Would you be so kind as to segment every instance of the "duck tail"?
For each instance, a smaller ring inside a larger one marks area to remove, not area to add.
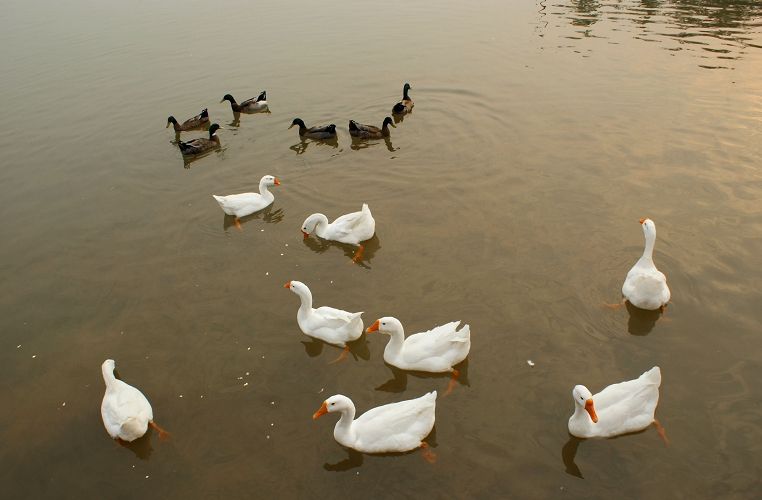
[[[265,101],[266,101],[266,91],[262,91],[257,98],[256,102]]]
[[[200,117],[204,118],[209,116],[208,113],[208,109],[206,108],[204,108],[200,114]]]
[[[192,146],[191,146],[187,143],[180,141],[179,143],[178,141],[178,146],[181,151],[184,152],[189,150],[192,149]]]
[[[328,131],[332,134],[336,133],[335,132],[336,126],[335,124],[330,124],[327,128]]]
[[[356,122],[354,120],[350,120],[349,123],[349,130],[354,131],[358,131],[359,129]]]

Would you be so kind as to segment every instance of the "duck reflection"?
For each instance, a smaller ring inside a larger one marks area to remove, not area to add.
[[[406,113],[400,114],[392,114],[392,118],[393,118],[395,124],[398,124],[403,122],[406,116],[411,115],[412,113],[412,109]]]
[[[392,371],[393,377],[386,382],[375,389],[379,391],[398,393],[404,392],[406,390],[408,374],[420,378],[446,378],[450,379],[452,376],[449,372],[439,373],[435,373],[415,371],[406,371],[391,365],[385,362],[385,365]],[[458,371],[458,376],[457,380],[461,385],[470,386],[468,378],[468,366],[469,362],[468,357],[463,361],[453,367]]]
[[[338,247],[351,259],[349,263],[354,263],[366,269],[372,269],[369,265],[376,252],[381,248],[378,237],[375,233],[372,238],[362,242],[362,251],[358,259],[354,259],[358,246],[351,245],[330,240],[323,240],[316,235],[302,240],[305,245],[313,251],[320,254],[325,252],[332,247]]]
[[[272,210],[272,206],[253,214],[238,219],[239,226],[242,226],[248,222],[260,219],[269,224],[276,224],[282,221],[285,215],[282,209]],[[226,232],[232,228],[243,230],[236,225],[236,217],[225,213],[223,221],[223,227]]]
[[[214,153],[219,153],[223,152],[225,148],[219,145],[211,149],[200,154],[192,155],[182,155],[184,167],[186,169],[191,169],[191,164]]]
[[[631,335],[638,336],[647,336],[653,329],[657,321],[659,320],[663,313],[663,309],[647,310],[639,308],[627,301],[625,304],[627,311],[630,317],[628,323],[628,331]]]
[[[353,150],[357,150],[366,149],[379,144],[379,140],[365,139],[358,138],[356,137],[352,137],[352,143],[349,147]],[[391,152],[397,151],[401,148],[394,148],[391,141],[392,140],[388,137],[383,138],[386,148]]]
[[[326,146],[330,147],[334,149],[338,148],[338,138],[328,139],[322,140],[308,139],[300,136],[300,142],[291,146],[289,149],[293,150],[298,155],[302,154],[306,151],[307,147],[311,144],[315,144],[318,146]]]
[[[348,351],[354,358],[356,360],[360,358],[367,361],[370,359],[370,352],[365,332],[356,340],[347,343]],[[324,345],[331,345],[319,339],[310,338],[310,341],[302,341],[302,342],[309,357],[315,357],[321,354],[323,349]]]
[[[566,467],[565,472],[573,476],[584,479],[579,468],[574,461],[579,444],[585,439],[578,438],[569,434],[569,439],[562,449],[562,461]]]
[[[241,112],[233,112],[233,117],[232,121],[228,124],[229,127],[236,128],[240,127],[241,116]]]

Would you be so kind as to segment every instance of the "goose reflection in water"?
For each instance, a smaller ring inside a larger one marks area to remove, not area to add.
[[[333,464],[327,463],[323,464],[323,468],[328,471],[343,472],[362,466],[364,460],[364,456],[362,453],[350,448],[343,448],[347,451],[348,457],[345,459]],[[434,425],[429,435],[424,438],[428,448],[436,448],[438,445],[436,441],[436,425]],[[402,453],[387,453],[379,454],[379,456],[399,456],[412,454],[421,452],[417,449]]]
[[[352,137],[352,143],[350,147],[353,150],[357,150],[366,149],[379,144],[381,140],[377,139],[363,139],[355,137]],[[394,148],[391,141],[389,137],[382,138],[389,152],[396,152],[401,148]]]
[[[381,248],[377,233],[372,238],[361,242],[362,246],[362,251],[358,259],[354,259],[358,247],[353,245],[346,244],[330,240],[324,240],[316,236],[308,238],[302,240],[305,245],[313,251],[320,254],[325,252],[332,247],[337,247],[341,249],[346,256],[350,258],[349,264],[354,263],[367,269],[372,269],[369,265],[376,252]]]
[[[314,143],[318,146],[328,146],[334,149],[338,148],[338,138],[319,140],[311,139],[300,137],[300,142],[291,146],[289,149],[293,150],[298,155],[303,154],[306,150],[309,145]]]
[[[150,461],[150,456],[153,451],[151,444],[151,437],[154,431],[153,426],[148,426],[147,432],[141,437],[130,442],[121,441],[116,441],[120,446],[128,449],[133,452],[138,459],[146,461]]]
[[[406,390],[408,374],[418,378],[452,378],[450,372],[436,373],[417,371],[406,371],[391,365],[385,362],[385,365],[392,371],[393,377],[374,390],[396,393],[401,393]],[[468,367],[469,363],[468,358],[453,367],[458,371],[458,376],[457,380],[461,385],[470,386],[468,378]]]
[[[366,361],[370,360],[370,352],[365,332],[356,340],[347,342],[348,351],[354,358],[357,362],[358,357]],[[329,344],[322,340],[314,338],[310,338],[310,341],[302,341],[302,342],[309,357],[316,357],[321,354],[324,346]]]
[[[240,226],[242,226],[248,222],[260,219],[269,224],[276,224],[282,221],[285,215],[282,209],[272,210],[272,206],[247,216],[238,219]],[[223,227],[226,232],[232,228],[236,228],[236,217],[225,213],[223,223]],[[243,230],[242,227],[238,228],[238,230]]]
[[[664,312],[662,309],[651,310],[647,310],[639,308],[627,301],[625,305],[628,313],[630,317],[628,323],[628,331],[631,335],[638,336],[646,336],[651,332]],[[666,317],[661,319],[666,322]]]

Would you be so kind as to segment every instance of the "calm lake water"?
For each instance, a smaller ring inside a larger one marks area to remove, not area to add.
[[[691,0],[427,2],[151,2],[83,1],[73,5],[43,0],[7,4],[0,20],[2,47],[0,207],[0,482],[8,498],[424,498],[759,498],[762,494],[762,78],[762,8],[759,3]],[[340,350],[304,337],[295,322],[299,299],[282,285],[293,278],[311,286],[316,304],[363,312],[366,327],[380,316],[396,316],[411,334],[457,319],[471,326],[473,346],[459,383],[445,399],[448,376],[425,377],[391,370],[381,359],[387,338],[373,332],[352,347],[350,358],[329,366]],[[432,465],[416,453],[375,457],[346,452],[332,438],[335,415],[311,419],[326,397],[339,392],[352,398],[359,411],[439,390]],[[653,429],[616,439],[576,441],[566,432],[573,385],[583,383],[595,393],[611,383],[632,379],[657,364],[664,374],[657,415],[671,443],[668,450]],[[113,357],[120,377],[143,391],[153,405],[155,421],[174,436],[160,443],[156,434],[124,449],[107,436],[99,416],[104,387],[99,365]],[[658,225],[654,262],[668,277],[673,297],[663,320],[621,308],[609,311],[602,303],[618,301],[625,274],[642,253],[644,238],[637,220],[646,216]],[[357,264],[348,264],[353,249],[301,238],[300,223],[314,211],[333,218],[359,209],[368,202],[377,222],[376,235]],[[221,148],[191,161],[182,159],[166,116],[185,120],[205,108],[220,125]],[[280,179],[271,209],[243,219],[240,232],[210,196],[254,190],[265,173]],[[385,141],[353,142],[347,131],[348,119],[380,126],[408,81],[415,106]],[[303,141],[287,126],[298,116],[310,126],[337,123],[340,138],[332,143]],[[221,98],[228,92],[241,101],[267,89],[271,113],[235,116]]]

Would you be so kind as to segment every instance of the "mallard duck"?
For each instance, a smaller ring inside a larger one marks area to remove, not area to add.
[[[114,377],[115,361],[108,358],[102,365],[102,372],[106,387],[101,409],[102,420],[108,433],[113,439],[130,442],[143,436],[147,431],[149,425],[158,431],[160,439],[166,439],[170,435],[165,431],[159,428],[153,421],[152,407],[144,395],[136,388]]]
[[[187,120],[180,125],[173,116],[168,116],[167,129],[172,124],[176,132],[186,131],[201,127],[210,121],[207,109],[203,109],[200,114]]]
[[[307,128],[303,121],[299,118],[295,118],[289,128],[290,129],[294,126],[299,126],[299,135],[302,137],[319,140],[332,139],[337,137],[336,128],[335,124],[319,127],[315,127]]]
[[[378,139],[390,136],[390,131],[388,125],[396,128],[391,117],[386,117],[381,128],[373,126],[360,124],[351,119],[349,122],[349,131],[351,136],[366,139]]]
[[[457,379],[458,371],[452,367],[463,361],[468,355],[471,346],[469,324],[458,330],[461,321],[453,322],[440,326],[428,331],[411,335],[405,339],[404,330],[399,320],[393,317],[384,317],[377,320],[367,328],[366,332],[377,331],[391,337],[384,351],[384,360],[389,364],[404,370],[414,370],[438,373],[451,372],[452,376],[445,396],[451,391]]]
[[[408,95],[408,90],[412,89],[409,83],[405,83],[403,90],[403,98],[398,103],[393,106],[392,113],[395,114],[402,114],[407,113],[411,111],[413,106],[413,102]]]
[[[344,348],[343,352],[334,362],[344,358],[348,350],[347,342],[356,340],[363,334],[363,323],[361,318],[362,312],[352,313],[325,306],[316,309],[312,308],[312,295],[310,289],[303,283],[295,280],[287,283],[283,286],[295,293],[301,298],[301,305],[297,314],[297,322],[303,333],[309,336],[340,347]]]
[[[433,462],[434,455],[426,450],[427,444],[422,441],[431,431],[435,423],[435,413],[437,392],[433,391],[415,399],[402,401],[381,406],[369,410],[354,420],[356,410],[354,404],[347,396],[335,395],[325,400],[319,410],[313,416],[313,420],[326,413],[340,412],[341,416],[334,429],[334,437],[337,442],[346,447],[351,448],[363,453],[375,453],[406,452],[420,447],[424,448],[426,458]]]
[[[198,138],[187,142],[179,141],[178,145],[183,155],[192,155],[202,153],[219,146],[220,144],[220,139],[216,135],[217,129],[222,129],[224,128],[215,123],[210,126],[209,131],[209,138]]]
[[[628,273],[622,288],[623,302],[612,306],[624,305],[627,301],[639,308],[647,310],[663,309],[670,299],[671,294],[664,274],[658,271],[653,261],[653,252],[656,236],[655,225],[651,219],[639,219],[645,238],[645,248],[642,256],[631,269]]]
[[[237,218],[246,216],[263,209],[270,205],[274,200],[273,194],[268,191],[267,186],[281,185],[275,177],[267,175],[261,178],[259,186],[260,193],[245,193],[233,195],[221,196],[213,195],[213,197],[219,204],[225,213],[236,217],[236,225],[240,228]]]
[[[318,237],[328,240],[331,240],[358,246],[358,250],[352,260],[356,261],[361,255],[363,248],[360,242],[372,238],[375,232],[375,222],[367,204],[363,204],[361,211],[344,215],[336,219],[333,223],[329,223],[325,215],[318,213],[310,215],[304,222],[301,228],[302,234],[306,240],[312,232],[316,232]]]
[[[266,99],[266,91],[262,91],[258,97],[246,100],[239,104],[235,100],[232,95],[226,94],[220,102],[221,103],[225,101],[230,101],[231,107],[233,112],[245,112],[262,110],[268,106]]]
[[[660,367],[654,367],[636,379],[608,386],[595,396],[583,385],[575,386],[572,393],[575,404],[575,411],[568,421],[568,431],[574,436],[582,438],[602,437],[607,438],[642,430],[653,424],[664,441],[668,444],[664,431],[654,416],[659,397],[659,388],[661,381]]]

